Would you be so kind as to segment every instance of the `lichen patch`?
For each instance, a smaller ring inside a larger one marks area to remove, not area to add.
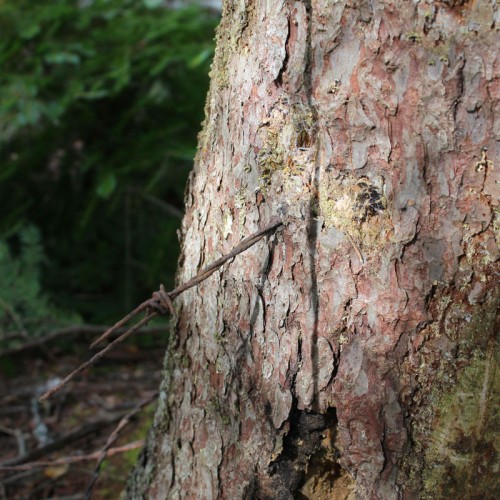
[[[382,187],[365,177],[358,178],[351,175],[341,176],[334,178],[327,175],[320,185],[318,196],[318,215],[323,216],[325,228],[334,227],[346,233],[361,246],[365,249],[376,249],[384,246],[392,236],[392,224],[387,211],[387,202],[383,193]]]
[[[294,188],[297,178],[307,191],[307,183],[314,169],[315,151],[314,128],[312,111],[308,106],[301,103],[291,104],[287,98],[283,97],[276,102],[265,121],[260,125],[258,134],[262,145],[258,153],[257,159],[260,175],[260,188],[266,191],[273,185],[275,191],[287,193],[290,187]],[[301,197],[305,192],[301,191]]]

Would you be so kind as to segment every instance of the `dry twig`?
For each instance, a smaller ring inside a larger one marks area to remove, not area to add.
[[[132,417],[142,410],[142,408],[150,403],[158,396],[158,392],[156,390],[152,395],[138,403],[132,410],[123,417],[108,438],[105,445],[101,450],[92,477],[91,481],[90,481],[85,494],[85,500],[90,500],[94,486],[99,476],[99,473],[102,462],[104,461],[111,446],[118,437],[121,431],[129,422]]]
[[[0,350],[0,357],[16,354],[23,351],[37,348],[60,337],[64,337],[93,334],[94,335],[99,334],[108,330],[109,327],[97,325],[74,325],[67,327],[57,329],[46,335],[6,349]],[[158,327],[150,327],[147,333],[159,333],[165,330],[164,328]],[[122,333],[126,330],[122,328],[118,328],[113,332],[118,333]],[[5,338],[0,339],[5,341]],[[19,332],[12,332],[17,334]]]
[[[112,424],[121,419],[125,415],[122,413],[104,419],[92,422],[66,434],[40,448],[35,449],[25,455],[0,463],[0,469],[10,466],[14,466],[36,460],[54,451],[62,448],[70,443],[95,432],[104,427]]]
[[[50,460],[31,462],[19,465],[14,465],[0,466],[0,472],[28,471],[39,468],[51,467],[63,465],[69,465],[86,461],[95,460],[100,458],[103,450],[99,450],[90,454],[84,455],[79,455],[63,457],[55,460]],[[105,453],[105,458],[121,453],[144,447],[144,440],[138,440],[122,446],[108,449]]]

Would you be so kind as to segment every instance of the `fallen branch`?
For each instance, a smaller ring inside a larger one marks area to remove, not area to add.
[[[144,326],[155,316],[169,313],[174,314],[172,301],[183,292],[197,285],[209,277],[226,262],[254,245],[268,233],[283,225],[283,223],[279,217],[273,217],[267,225],[250,236],[244,239],[227,254],[218,259],[203,269],[194,277],[187,282],[177,287],[172,292],[166,292],[161,284],[160,290],[153,293],[152,298],[145,301],[109,329],[90,345],[94,347],[106,339],[140,313],[146,311],[146,316],[124,333],[114,340],[90,359],[81,365],[63,379],[60,383],[49,390],[40,397],[40,401],[44,401],[60,390],[72,380],[78,374],[95,363],[117,344]]]
[[[112,416],[112,417],[93,422],[68,433],[40,448],[36,449],[25,455],[0,463],[0,470],[5,467],[18,465],[33,461],[67,445],[72,442],[93,433],[102,428],[112,424],[120,420],[124,415],[122,412],[121,414]]]
[[[45,336],[37,338],[16,346],[0,350],[0,357],[16,354],[23,351],[37,348],[47,343],[60,337],[75,336],[79,335],[100,334],[110,329],[108,326],[92,325],[74,325],[55,330]],[[151,327],[146,330],[142,330],[146,333],[160,333],[164,331],[165,327]],[[126,330],[123,328],[119,328],[114,332],[118,333],[122,333]]]
[[[11,436],[15,438],[18,448],[18,452],[19,456],[25,455],[26,450],[26,444],[24,436],[20,429],[11,429],[0,424],[0,432]]]
[[[122,429],[129,423],[130,419],[142,410],[142,408],[150,403],[158,396],[158,392],[156,390],[152,395],[138,403],[132,410],[123,417],[109,436],[103,448],[102,448],[90,482],[87,488],[84,498],[86,500],[90,500],[94,486],[99,476],[100,467],[107,456],[107,453],[111,446],[118,437]]]
[[[63,457],[55,460],[51,460],[31,462],[19,465],[4,466],[0,466],[0,472],[4,471],[8,472],[21,471],[26,471],[41,468],[72,464],[99,459],[102,453],[102,449],[86,455],[79,455]],[[121,453],[144,447],[144,440],[138,440],[125,445],[108,449],[105,453],[105,458]]]

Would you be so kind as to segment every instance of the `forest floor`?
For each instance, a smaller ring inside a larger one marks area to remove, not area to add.
[[[79,375],[66,387],[42,404],[38,402],[39,396],[89,357],[88,345],[91,338],[87,335],[72,335],[71,339],[53,341],[38,347],[0,358],[0,500],[35,500],[45,499],[74,500],[88,498],[95,500],[119,498],[142,447],[153,417],[167,337],[162,333],[119,345],[95,366]],[[108,444],[109,451],[100,468],[91,496],[86,492],[96,474],[96,467],[105,445],[123,418],[126,424],[119,432],[117,439]],[[144,405],[139,412],[136,405]]]

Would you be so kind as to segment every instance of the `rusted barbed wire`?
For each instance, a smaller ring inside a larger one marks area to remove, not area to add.
[[[240,242],[227,254],[216,260],[203,269],[195,276],[185,283],[180,285],[170,292],[166,292],[163,285],[160,285],[160,289],[152,294],[152,297],[141,304],[101,335],[90,347],[93,348],[110,337],[117,330],[121,328],[141,312],[146,311],[146,316],[121,335],[116,338],[87,361],[83,363],[70,373],[57,385],[53,387],[42,395],[39,400],[44,401],[63,388],[78,374],[98,361],[116,345],[147,324],[152,318],[169,313],[174,315],[173,300],[183,292],[197,285],[209,277],[226,262],[251,247],[270,232],[284,224],[278,216],[272,218],[268,224]]]

